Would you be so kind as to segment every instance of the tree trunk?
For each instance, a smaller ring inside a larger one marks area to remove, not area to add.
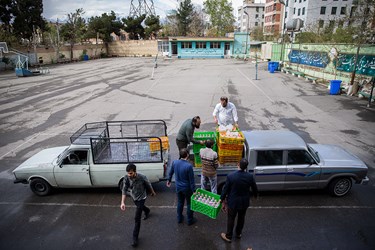
[[[72,62],[73,58],[73,49],[74,45],[72,42],[70,45],[70,59]]]
[[[358,46],[356,55],[354,63],[354,68],[351,76],[351,80],[350,85],[353,85],[355,78],[357,66],[358,56],[359,58],[360,47],[360,43]]]

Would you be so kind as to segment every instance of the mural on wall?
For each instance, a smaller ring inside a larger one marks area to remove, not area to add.
[[[356,73],[365,75],[374,76],[375,76],[375,55],[359,55],[358,58]],[[340,54],[336,63],[336,59],[334,62],[337,70],[348,72],[352,72],[354,68],[355,59],[356,55],[354,54]]]
[[[290,62],[295,63],[311,66],[317,67],[324,68],[329,64],[330,60],[329,56],[326,52],[312,51],[291,50],[288,56]]]
[[[181,54],[186,55],[203,55],[210,54],[221,55],[223,53],[223,49],[181,49]]]

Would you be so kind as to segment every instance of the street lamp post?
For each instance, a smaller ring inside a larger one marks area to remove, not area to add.
[[[247,16],[247,22],[246,33],[246,37],[245,52],[245,58],[243,59],[246,59],[247,55],[248,42],[249,32],[249,24],[250,18],[248,13],[244,10],[244,14],[248,15]]]

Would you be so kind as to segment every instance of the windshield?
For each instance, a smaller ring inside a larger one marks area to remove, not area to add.
[[[314,158],[315,159],[316,159],[318,163],[320,163],[320,159],[317,151],[316,151],[311,147],[308,145],[308,150],[310,153]]]
[[[60,153],[57,159],[57,162],[59,163],[64,159],[62,158],[66,156],[66,154],[67,150],[68,152],[69,147],[68,147],[61,153]]]

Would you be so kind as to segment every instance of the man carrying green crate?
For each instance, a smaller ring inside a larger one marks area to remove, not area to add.
[[[179,151],[184,148],[187,148],[190,142],[199,144],[204,145],[204,141],[195,140],[193,134],[194,136],[194,132],[195,128],[199,129],[200,128],[201,120],[199,116],[196,116],[191,119],[187,119],[182,125],[180,128],[176,138],[176,143]]]
[[[258,198],[258,191],[256,183],[252,174],[246,171],[248,164],[248,159],[242,158],[238,165],[238,170],[228,175],[220,198],[220,202],[224,202],[223,205],[223,210],[227,212],[227,229],[226,233],[221,233],[221,238],[226,242],[230,243],[232,239],[234,226],[236,217],[237,217],[237,224],[235,230],[236,235],[234,236],[238,239],[240,239],[242,234],[242,230],[244,226],[246,213],[247,209],[250,205],[250,198],[253,194]],[[225,204],[225,199],[227,201]]]
[[[210,183],[211,188],[211,192],[217,194],[217,174],[216,170],[218,167],[218,154],[213,150],[212,149],[213,144],[214,146],[214,142],[210,139],[205,142],[206,148],[204,148],[200,149],[200,156],[202,164],[201,183],[201,188],[207,190],[208,190],[208,183]]]
[[[166,182],[167,187],[171,187],[171,181],[174,174],[175,174],[175,178],[176,190],[178,200],[177,209],[177,220],[179,224],[183,222],[184,218],[183,213],[183,209],[186,200],[187,214],[187,223],[189,226],[195,224],[196,220],[193,216],[194,213],[191,209],[191,197],[196,190],[195,185],[193,168],[192,164],[188,161],[189,157],[188,149],[184,148],[179,151],[180,159],[173,161],[169,174],[167,184]]]

